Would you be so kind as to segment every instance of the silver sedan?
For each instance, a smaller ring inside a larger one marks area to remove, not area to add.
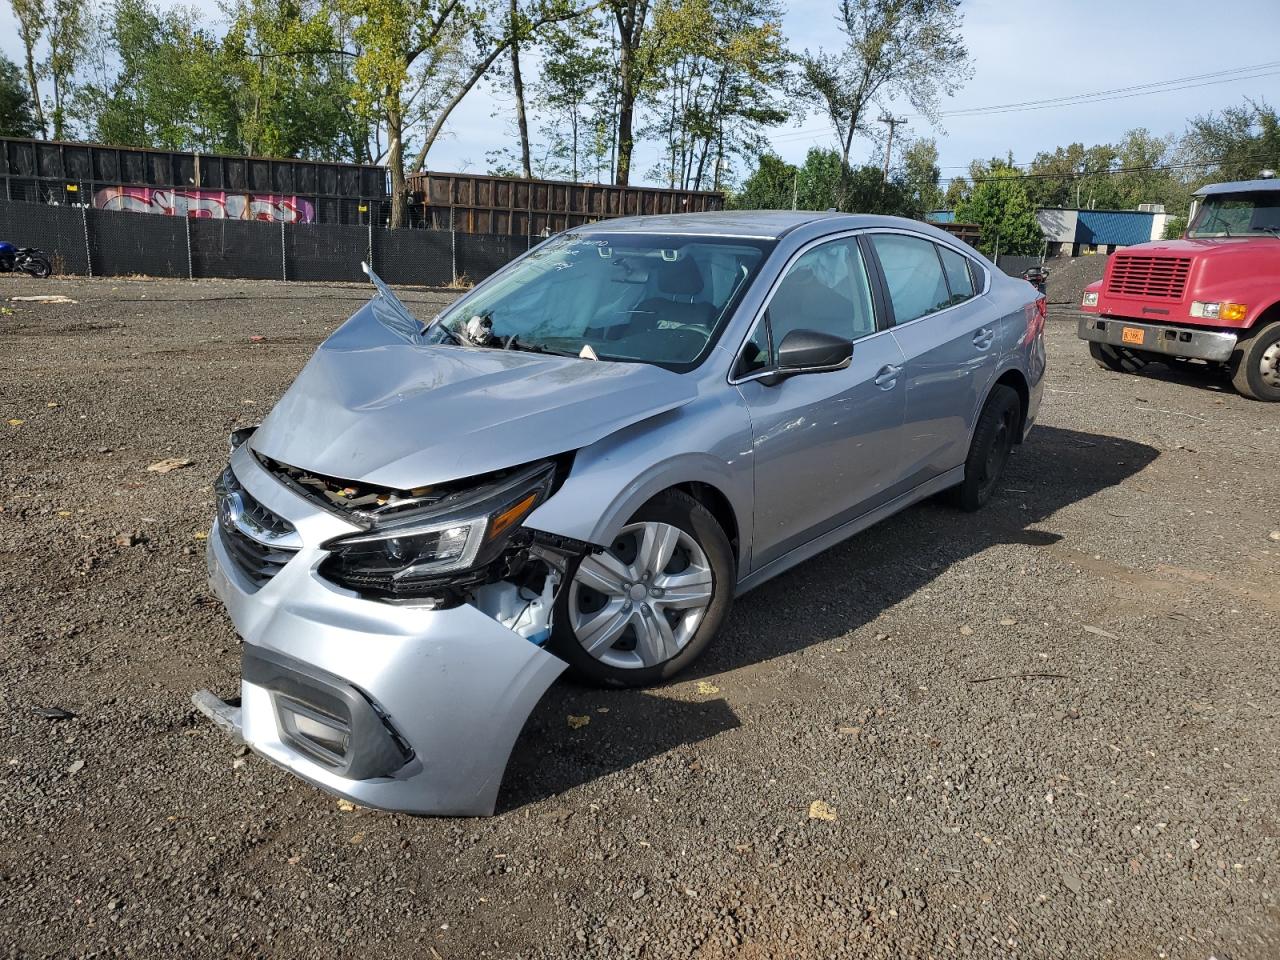
[[[895,218],[763,211],[612,220],[568,231],[540,244],[424,325],[373,274],[376,296],[325,342],[260,427],[234,435],[208,548],[209,580],[245,641],[239,699],[197,693],[196,704],[257,751],[313,783],[364,805],[423,813],[490,814],[512,745],[532,707],[563,669],[603,685],[653,684],[678,675],[713,642],[735,597],[899,510],[944,490],[961,509],[976,510],[992,496],[1008,457],[1035,421],[1044,377],[1044,301],[1028,283],[1007,277],[975,251],[934,227]]]

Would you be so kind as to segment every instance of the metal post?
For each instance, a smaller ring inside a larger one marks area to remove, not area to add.
[[[454,219],[454,208],[451,204],[450,209],[450,225],[451,257],[451,283],[455,283],[458,277],[456,234]]]
[[[184,217],[185,227],[186,249],[188,265],[188,279],[194,279],[192,250],[191,235],[191,219],[189,215]]]
[[[373,251],[373,204],[370,203],[366,212],[367,230],[367,260],[370,270],[375,270]]]
[[[281,220],[280,223],[281,257],[281,276],[282,280],[287,281],[286,249],[285,226],[285,221]]]
[[[92,263],[92,259],[86,208],[82,203],[81,207],[82,221],[86,258],[87,275],[91,278],[94,276]]]

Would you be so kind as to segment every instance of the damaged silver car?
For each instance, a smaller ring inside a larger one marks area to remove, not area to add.
[[[261,426],[234,434],[230,464],[217,483],[217,514],[208,542],[208,578],[244,641],[240,697],[226,702],[203,690],[196,704],[259,753],[298,775],[360,805],[431,814],[490,814],[513,743],[535,703],[566,667],[587,680],[610,685],[654,684],[680,673],[712,643],[735,596],[926,496],[948,491],[959,506],[974,510],[990,498],[1012,449],[1032,427],[1042,391],[1044,302],[1027,283],[1007,277],[972,249],[933,227],[894,218],[764,211],[623,219],[576,228],[540,244],[423,325],[375,276],[375,297],[326,340]]]

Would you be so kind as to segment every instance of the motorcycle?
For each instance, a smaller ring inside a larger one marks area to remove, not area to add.
[[[1037,265],[1029,268],[1022,273],[1022,278],[1033,285],[1039,293],[1044,294],[1046,290],[1049,273],[1048,269],[1042,265]]]
[[[52,271],[52,265],[46,254],[37,248],[21,248],[7,242],[0,241],[0,272],[22,272],[38,278],[48,277]]]

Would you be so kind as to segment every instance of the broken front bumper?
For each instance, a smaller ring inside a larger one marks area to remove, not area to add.
[[[431,611],[365,600],[320,578],[315,570],[328,553],[304,544],[321,542],[334,534],[335,518],[322,514],[260,469],[242,448],[233,460],[238,479],[255,499],[296,525],[304,545],[275,575],[259,586],[232,561],[216,523],[208,541],[207,565],[210,586],[223,603],[245,643],[239,709],[202,690],[194,699],[199,708],[261,755],[310,782],[360,805],[421,814],[491,815],[508,757],[528,714],[566,664],[470,605]]]
[[[1078,336],[1083,340],[1166,355],[1220,362],[1228,361],[1237,344],[1236,334],[1210,330],[1200,330],[1157,324],[1145,324],[1127,319],[1102,316],[1084,316],[1078,322]],[[1133,332],[1125,339],[1125,330],[1141,332],[1141,339]]]

